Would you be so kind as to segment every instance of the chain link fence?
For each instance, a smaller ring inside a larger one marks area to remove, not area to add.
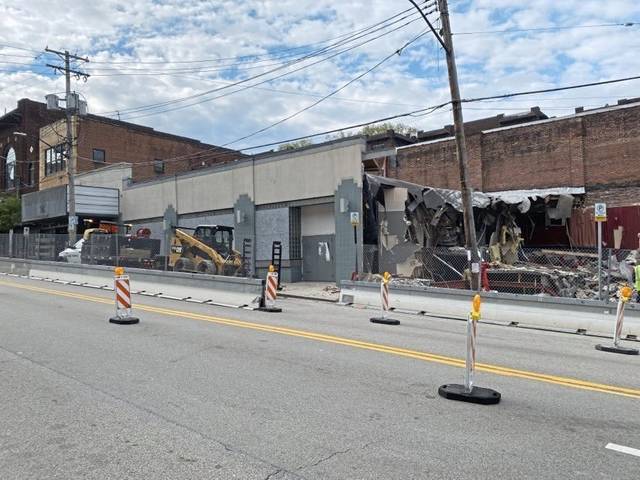
[[[166,266],[166,258],[160,255],[161,239],[135,237],[112,234],[91,235],[87,240],[83,240],[80,234],[75,245],[69,246],[69,238],[67,234],[0,234],[0,256],[21,259],[51,261],[57,261],[81,264],[148,268],[164,270]]]
[[[640,262],[639,253],[633,250],[604,249],[599,270],[597,248],[527,248],[518,248],[511,256],[508,263],[492,262],[488,248],[481,249],[482,260],[480,271],[483,290],[489,291],[518,294],[586,299],[615,298],[620,284],[633,282],[633,269],[636,261]],[[409,245],[397,246],[388,250],[382,249],[375,245],[365,245],[363,259],[363,279],[375,280],[387,270],[394,275],[394,284],[465,289],[470,289],[469,262],[465,248],[413,248]],[[599,294],[599,284],[602,290]]]
[[[173,270],[168,258],[162,251],[163,240],[150,236],[140,236],[109,234],[89,234],[85,240],[82,235],[78,235],[78,239],[75,245],[69,246],[69,238],[67,234],[0,234],[0,257],[30,260],[56,261],[79,264],[92,265],[118,266],[159,270]],[[242,267],[238,274],[244,276],[249,276],[251,269],[251,258],[248,252],[251,246],[243,243]],[[192,271],[187,269],[182,271]]]

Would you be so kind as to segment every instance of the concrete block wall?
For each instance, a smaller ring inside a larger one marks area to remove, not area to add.
[[[272,242],[277,241],[282,242],[282,260],[289,259],[289,207],[283,207],[281,208],[258,208],[256,211],[256,216],[255,220],[256,230],[259,234],[256,240],[256,260],[271,260],[272,248]]]
[[[255,274],[256,247],[256,233],[255,216],[256,208],[252,199],[248,195],[244,194],[239,196],[234,205],[234,235],[236,243],[240,249],[245,238],[250,239],[252,243],[252,274]]]
[[[336,281],[351,279],[351,274],[355,268],[355,264],[356,246],[354,242],[354,238],[353,227],[350,222],[350,212],[359,212],[361,222],[357,229],[357,244],[358,270],[362,272],[362,216],[362,187],[353,180],[349,179],[341,182],[336,190],[334,210],[335,216],[336,256]],[[347,212],[340,212],[340,199],[345,199],[349,204],[349,208]]]

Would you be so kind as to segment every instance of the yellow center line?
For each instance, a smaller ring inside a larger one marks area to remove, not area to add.
[[[466,365],[463,359],[375,343],[368,342],[309,331],[220,317],[210,315],[140,304],[136,304],[135,309],[170,316],[193,319],[218,324],[302,338],[384,353],[462,368]],[[591,382],[568,377],[557,376],[489,364],[477,363],[476,370],[502,376],[519,378],[573,388],[617,395],[633,398],[640,399],[640,389],[636,389],[624,387]],[[100,297],[20,284],[12,282],[0,281],[0,285],[20,289],[98,303],[113,305],[114,301]]]

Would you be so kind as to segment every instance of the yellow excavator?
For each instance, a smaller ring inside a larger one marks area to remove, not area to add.
[[[233,249],[233,227],[214,225],[200,225],[193,229],[193,234],[186,233],[189,228],[180,227],[174,228],[170,247],[169,265],[174,271],[191,272],[232,276],[241,275],[243,270],[242,256],[239,252]]]

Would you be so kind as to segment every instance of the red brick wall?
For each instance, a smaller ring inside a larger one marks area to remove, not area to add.
[[[467,139],[470,183],[474,188],[491,191],[560,186],[584,186],[588,193],[592,190],[602,199],[617,204],[640,203],[640,105],[601,112],[471,135]],[[396,169],[391,169],[389,176],[424,185],[445,188],[459,188],[457,163],[453,139],[398,150]]]
[[[17,162],[16,178],[21,179],[20,192],[22,194],[38,190],[39,180],[39,132],[40,128],[64,116],[63,112],[55,111],[47,111],[46,104],[26,99],[20,99],[17,104],[16,113],[21,117],[18,124],[12,124],[0,129],[0,155],[4,155],[10,146],[15,149]],[[0,192],[5,190],[6,181],[5,160],[0,158]],[[28,186],[29,167],[29,163],[33,163],[33,185]],[[12,135],[15,131],[25,133],[27,137]],[[15,193],[15,188],[10,191]]]
[[[570,186],[581,186],[585,181],[580,173],[582,169],[581,128],[579,119],[563,122],[550,122],[524,127],[514,128],[483,134],[482,145],[483,191],[490,191],[533,188],[542,188],[561,185]]]
[[[459,171],[456,156],[455,143],[451,141],[441,141],[427,145],[398,151],[396,168],[392,169],[389,176],[419,184],[444,188],[459,188]]]
[[[85,118],[80,121],[78,136],[78,171],[85,171],[102,167],[105,163],[92,161],[93,149],[101,149],[105,151],[106,164],[124,162],[133,163],[133,180],[138,181],[159,176],[154,170],[152,162],[157,159],[165,160],[165,170],[164,175],[169,175],[235,159],[239,157],[239,153],[231,152],[198,142],[160,134],[143,129],[131,128],[121,125],[102,122],[91,118]],[[199,153],[198,157],[178,160],[171,160],[172,158]]]
[[[588,186],[606,185],[622,185],[637,186],[640,182],[640,107],[633,107],[624,109],[611,111],[596,115],[582,117],[585,133],[585,170],[586,182]]]

